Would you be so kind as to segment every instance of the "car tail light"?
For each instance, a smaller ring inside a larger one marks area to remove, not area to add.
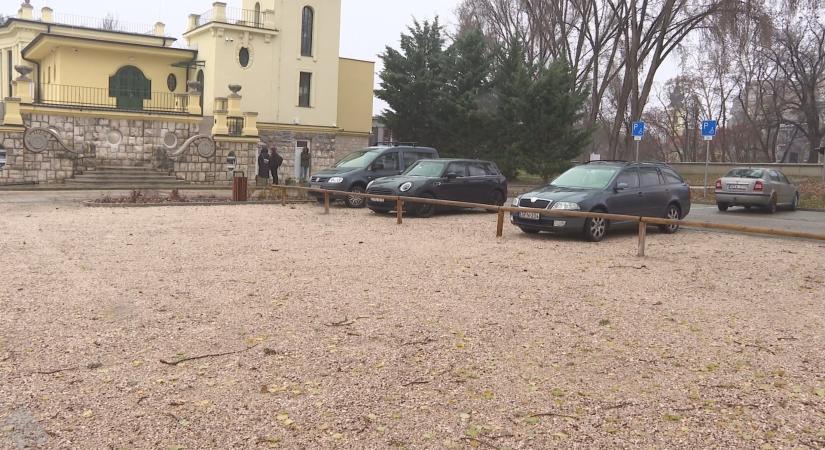
[[[715,186],[716,186],[716,190],[723,190],[723,184],[721,179],[719,179],[718,181],[717,179]]]
[[[756,181],[753,189],[755,191],[760,192],[764,191],[764,183],[761,181]]]

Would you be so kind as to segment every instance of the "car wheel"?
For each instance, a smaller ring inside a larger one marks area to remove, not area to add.
[[[520,227],[521,231],[527,234],[534,234],[532,235],[539,234],[540,232],[540,230],[534,229],[532,228]]]
[[[608,220],[601,218],[589,218],[585,221],[584,232],[584,236],[587,241],[594,242],[600,242],[605,238],[609,224]],[[593,212],[601,213],[604,211],[594,211]]]
[[[346,196],[346,203],[349,208],[363,208],[366,203],[365,198],[358,196]],[[364,188],[358,185],[351,188],[350,192],[354,193],[361,194],[365,192]]]
[[[415,211],[415,215],[422,218],[429,218],[433,216],[435,212],[436,206],[431,204],[420,203],[416,205]],[[428,199],[434,199],[434,196],[430,194],[422,194],[419,198]]]
[[[724,203],[717,203],[717,208],[718,206],[719,211],[724,212],[728,211],[729,207],[729,205]]]
[[[800,198],[799,193],[796,193],[792,202],[790,209],[791,211],[795,211],[798,209],[799,205]]]
[[[681,212],[679,208],[676,204],[672,204],[668,206],[668,209],[664,219],[675,220],[681,220]],[[659,228],[662,233],[669,234],[673,234],[679,231],[680,227],[679,225],[660,225]]]
[[[771,197],[769,205],[767,207],[767,212],[770,214],[774,214],[777,212],[778,208],[778,203],[776,195],[775,194]]]

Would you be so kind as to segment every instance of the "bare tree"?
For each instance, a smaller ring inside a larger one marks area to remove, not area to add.
[[[777,31],[774,45],[765,49],[766,55],[776,66],[781,76],[775,87],[777,97],[781,105],[782,122],[793,126],[808,139],[809,146],[808,163],[816,163],[818,159],[817,149],[821,146],[825,135],[825,124],[822,117],[825,112],[825,38],[825,24],[820,23],[813,17],[806,14],[800,21],[787,23]]]

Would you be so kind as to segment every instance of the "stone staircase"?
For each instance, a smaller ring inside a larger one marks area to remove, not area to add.
[[[112,190],[151,189],[156,190],[183,188],[190,186],[190,184],[164,172],[158,171],[150,167],[138,166],[100,166],[89,170],[65,182],[65,188]]]

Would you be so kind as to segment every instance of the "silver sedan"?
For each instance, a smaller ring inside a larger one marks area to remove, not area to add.
[[[785,206],[795,211],[799,203],[799,189],[781,171],[770,168],[737,168],[732,170],[722,178],[716,181],[716,199],[719,210],[723,212],[734,206],[743,206],[748,209],[755,206],[764,208],[771,213],[775,213],[779,206]]]

